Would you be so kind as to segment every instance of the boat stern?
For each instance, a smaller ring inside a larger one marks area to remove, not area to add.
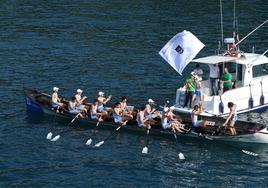
[[[30,94],[32,93],[27,90],[25,90],[25,100],[26,110],[29,111],[39,113],[43,113],[43,109],[42,108],[34,99],[34,94]]]

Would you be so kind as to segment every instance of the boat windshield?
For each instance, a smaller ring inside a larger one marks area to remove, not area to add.
[[[225,66],[227,68],[228,68],[229,73],[235,74],[236,72],[236,67],[237,69],[236,65],[238,65],[232,62],[228,62],[230,63],[226,63]]]
[[[253,77],[255,77],[264,76],[268,74],[268,64],[260,64],[262,65],[253,66]]]

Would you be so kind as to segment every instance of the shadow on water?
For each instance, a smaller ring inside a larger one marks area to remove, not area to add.
[[[42,123],[45,119],[44,116],[46,116],[42,113],[35,113],[28,111],[26,111],[26,114],[25,119],[27,123],[32,124]],[[52,122],[52,119],[51,120]]]

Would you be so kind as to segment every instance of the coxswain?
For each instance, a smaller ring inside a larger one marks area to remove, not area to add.
[[[236,121],[237,121],[237,113],[236,109],[237,105],[232,102],[228,102],[228,107],[230,110],[228,117],[224,123],[223,126],[226,127],[224,126],[228,125],[228,127],[231,133],[231,135],[236,135],[236,130],[234,126]]]

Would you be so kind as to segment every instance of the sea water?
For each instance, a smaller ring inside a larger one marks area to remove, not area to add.
[[[166,100],[175,101],[176,89],[184,84],[185,79],[194,68],[194,64],[189,65],[180,77],[157,53],[166,42],[178,32],[189,30],[206,45],[197,57],[213,54],[218,46],[218,41],[221,40],[219,1],[149,1],[122,1],[94,1],[79,0],[75,1],[60,0],[36,1],[0,1],[0,8],[0,89],[1,118],[0,135],[0,187],[267,187],[268,159],[266,146],[256,146],[250,147],[260,155],[256,157],[241,152],[246,148],[222,144],[207,140],[178,138],[178,144],[172,138],[162,138],[149,135],[148,142],[145,134],[134,134],[120,130],[114,137],[108,140],[100,147],[94,149],[93,145],[101,141],[112,132],[99,126],[93,138],[92,131],[85,125],[61,135],[59,140],[52,142],[45,138],[51,130],[54,136],[65,130],[68,122],[49,116],[26,114],[23,87],[35,88],[45,92],[50,92],[54,86],[60,87],[59,94],[69,99],[75,94],[76,89],[81,88],[91,103],[99,91],[104,91],[106,95],[113,94],[111,104],[117,102],[123,96],[127,96],[129,105],[137,107],[144,104],[150,97],[160,105],[164,104]],[[268,1],[246,1],[236,1],[236,13],[240,39],[267,19]],[[240,49],[248,52],[255,45],[255,52],[262,54],[268,47],[268,27],[265,25],[241,44]],[[233,30],[233,2],[223,1],[224,36],[230,37]],[[267,112],[249,117],[265,123],[268,121]],[[148,148],[148,154],[141,154],[145,144]],[[208,76],[208,67],[201,66],[205,73],[204,77]],[[90,146],[84,145],[91,137],[93,142]],[[186,159],[181,160],[179,156],[181,152]]]

